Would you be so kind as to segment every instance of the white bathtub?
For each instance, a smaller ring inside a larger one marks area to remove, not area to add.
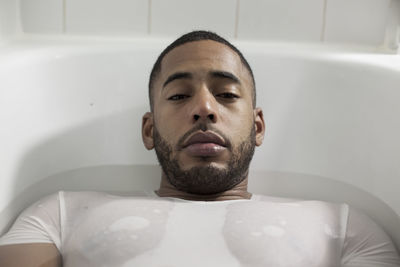
[[[37,37],[16,41],[0,48],[0,233],[4,232],[18,212],[38,198],[57,190],[93,190],[126,191],[158,188],[159,173],[154,152],[147,152],[142,144],[140,132],[142,114],[148,110],[147,88],[148,76],[152,65],[160,51],[171,40],[97,39],[68,38],[48,39]],[[268,130],[263,146],[257,149],[252,165],[250,180],[250,191],[276,195],[346,202],[365,211],[383,227],[400,247],[400,55],[383,55],[346,49],[274,44],[236,43],[248,59],[254,70],[257,85],[258,105],[263,107]]]

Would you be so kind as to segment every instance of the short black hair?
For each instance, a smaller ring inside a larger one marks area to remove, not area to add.
[[[185,34],[180,37],[173,42],[163,50],[157,59],[152,69],[149,80],[149,99],[150,103],[151,111],[153,111],[153,99],[152,94],[153,90],[154,82],[161,70],[161,63],[166,54],[175,48],[181,45],[191,42],[206,40],[210,40],[218,42],[224,44],[230,48],[239,55],[241,61],[249,72],[252,80],[253,86],[253,100],[252,98],[254,108],[256,104],[256,92],[254,76],[251,68],[249,64],[240,51],[233,45],[225,39],[213,32],[201,30],[197,31],[193,31]]]

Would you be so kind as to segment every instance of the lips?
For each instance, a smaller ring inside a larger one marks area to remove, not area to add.
[[[223,138],[216,134],[212,132],[197,132],[190,136],[186,141],[183,146],[187,153],[192,156],[203,157],[208,157],[217,156],[221,153],[226,150],[226,143]]]
[[[223,138],[216,134],[212,132],[197,132],[190,136],[186,141],[183,147],[185,147],[189,146],[193,144],[200,143],[212,143],[225,147],[225,142]]]

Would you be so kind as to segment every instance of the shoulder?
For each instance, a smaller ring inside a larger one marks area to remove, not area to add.
[[[7,233],[0,238],[0,245],[18,244],[27,243],[55,243],[59,248],[60,242],[59,234],[60,226],[60,212],[59,205],[60,197],[59,193],[55,193],[42,198],[32,204],[21,213],[15,221]]]
[[[23,217],[35,216],[40,218],[41,217],[47,217],[52,216],[57,217],[59,216],[60,198],[62,198],[61,192],[57,192],[43,197],[38,200],[34,202],[28,207],[24,210],[23,210],[19,216],[20,218]]]
[[[385,233],[381,227],[376,224],[373,220],[363,213],[351,207],[349,211],[346,231],[342,254],[342,263],[344,267],[354,267],[358,266],[367,267],[374,266],[400,267],[400,260],[399,255],[390,237]]]
[[[269,203],[275,205],[297,207],[299,210],[313,212],[317,214],[324,215],[329,215],[332,220],[336,220],[340,223],[346,224],[348,213],[349,207],[347,204],[330,202],[318,200],[299,199],[278,197],[264,195],[254,194],[251,200],[253,200],[265,203]]]
[[[84,192],[62,191],[58,191],[58,192],[45,196],[41,198],[37,201],[32,204],[28,207],[21,213],[19,217],[24,216],[34,216],[39,218],[50,217],[58,218],[63,210],[66,202],[81,202],[89,199],[93,199],[101,197],[103,193],[95,192]]]

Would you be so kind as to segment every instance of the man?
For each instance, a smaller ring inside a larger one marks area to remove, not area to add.
[[[248,171],[255,147],[262,144],[265,128],[262,110],[256,107],[256,95],[254,78],[249,64],[236,48],[216,34],[202,31],[196,31],[182,36],[163,51],[154,66],[150,77],[149,92],[151,111],[143,115],[142,128],[143,141],[147,149],[155,149],[162,171],[161,187],[157,191],[124,197],[93,192],[60,192],[38,202],[22,213],[10,231],[0,241],[0,262],[2,267],[21,266],[140,266],[272,266],[297,267],[328,266],[391,267],[400,266],[399,257],[388,236],[368,218],[344,205],[313,201],[301,201],[254,195],[247,191]]]

